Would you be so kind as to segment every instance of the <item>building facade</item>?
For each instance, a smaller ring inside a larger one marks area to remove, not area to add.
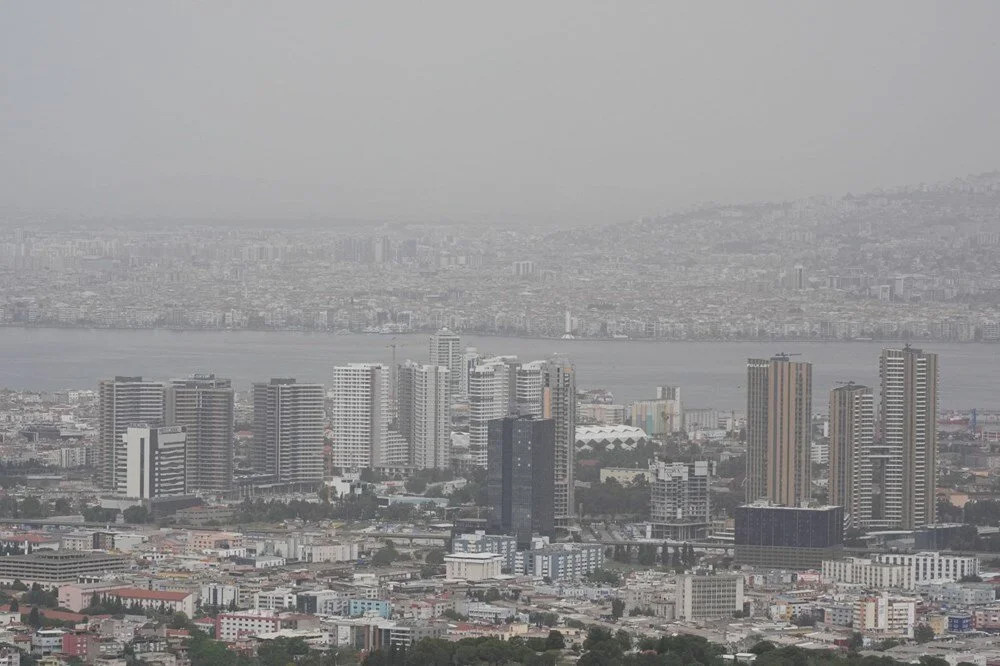
[[[409,464],[418,469],[446,469],[450,466],[451,448],[450,408],[452,392],[451,371],[444,366],[416,364],[408,361],[398,368],[398,427],[400,435],[410,444]]]
[[[155,427],[138,425],[128,427],[122,438],[126,452],[126,484],[125,495],[130,498],[149,499],[183,495],[187,494],[186,445],[186,434],[183,426]]]
[[[289,483],[322,481],[323,475],[324,417],[324,388],[318,384],[298,384],[294,378],[271,379],[268,383],[254,383],[253,392],[254,416],[254,438],[251,452],[254,472],[271,476],[278,482]]]
[[[555,426],[552,420],[517,416],[490,421],[488,425],[488,449],[487,486],[491,512],[490,521],[495,531],[516,536],[519,544],[529,543],[532,534],[552,535],[555,525],[553,496],[554,490]]]
[[[799,570],[820,568],[824,560],[839,558],[843,550],[843,508],[838,506],[828,506],[812,508],[784,507],[761,503],[737,507],[735,511],[735,563],[763,568],[787,568]]]
[[[117,376],[113,379],[104,380],[99,383],[99,429],[97,451],[98,483],[103,490],[124,494],[126,490],[126,456],[122,438],[127,428],[134,423],[146,423],[154,426],[162,424],[164,415],[164,395],[165,387],[162,382],[144,381],[142,377]]]
[[[744,607],[743,576],[738,574],[729,575],[723,574],[709,575],[685,574],[678,578],[676,590],[676,612],[678,619],[686,621],[706,619],[732,618],[735,611],[742,611]]]
[[[880,358],[881,395],[880,400],[880,430],[882,438],[881,455],[872,470],[873,502],[870,523],[872,527],[890,529],[911,529],[934,523],[936,519],[937,437],[937,402],[938,370],[937,355],[907,346],[900,350],[884,349]]]
[[[331,390],[332,396],[331,414],[332,446],[332,465],[342,469],[357,470],[375,467],[387,462],[390,445],[389,429],[391,416],[389,400],[390,370],[387,365],[375,363],[353,363],[334,368]],[[393,461],[397,464],[405,464],[409,461]]]
[[[234,465],[234,394],[231,381],[208,374],[173,380],[167,385],[165,395],[165,424],[171,426],[181,426],[185,429],[187,458],[186,463],[188,490],[193,491],[226,492],[232,489]]]
[[[429,353],[429,365],[444,367],[450,372],[447,377],[449,386],[448,395],[453,396],[461,395],[463,390],[461,378],[464,362],[464,351],[461,345],[461,340],[458,335],[446,328],[430,336]]]
[[[828,463],[829,474],[828,497],[830,503],[844,507],[846,517],[851,527],[866,528],[870,525],[872,506],[872,468],[881,457],[874,448],[875,422],[875,399],[871,388],[851,383],[832,390],[830,396],[829,458]]]
[[[763,499],[782,506],[799,506],[811,498],[810,450],[812,421],[812,364],[804,362],[791,361],[787,355],[778,355],[769,360],[749,359],[747,366],[747,502]]]
[[[651,499],[651,510],[652,538],[659,539],[691,540],[704,537],[711,521],[710,486],[714,464],[706,461],[668,463],[657,460],[650,463],[649,471]]]

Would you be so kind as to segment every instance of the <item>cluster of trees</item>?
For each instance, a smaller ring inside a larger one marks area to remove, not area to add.
[[[596,584],[601,585],[620,586],[622,582],[622,578],[619,572],[603,568],[595,570],[586,576],[586,581]]]
[[[620,449],[596,451],[590,453],[586,459],[578,458],[575,467],[575,478],[581,481],[594,483],[599,481],[599,472],[602,467],[621,467],[641,469],[647,469],[649,461],[661,453],[660,445],[647,440],[645,444],[637,446],[634,450],[630,451]]]
[[[364,661],[365,666],[451,666],[455,664],[522,664],[526,666],[554,666],[565,644],[562,634],[557,631],[551,631],[546,639],[523,639],[518,636],[506,641],[495,638],[468,638],[453,642],[442,639],[426,638],[419,641],[407,650],[393,646],[379,649],[368,654]]]
[[[0,497],[0,518],[25,518],[32,519],[45,518],[57,515],[75,514],[71,504],[66,498],[60,498],[52,502],[44,502],[38,498],[29,496],[19,500],[11,496]]]
[[[452,480],[456,477],[451,470],[432,469],[418,469],[405,481],[405,487],[408,493],[420,495],[425,494],[430,484],[438,483]]]
[[[903,662],[884,656],[862,656],[853,649],[847,652],[824,650],[809,650],[792,646],[779,648],[766,640],[750,649],[757,655],[754,666],[787,666],[791,665],[802,666],[904,666],[908,662]],[[925,655],[919,658],[919,666],[949,666],[949,662],[943,658]],[[956,666],[973,666],[963,661]]]
[[[302,638],[282,638],[262,643],[255,657],[229,650],[224,643],[211,639],[204,632],[193,628],[188,644],[188,657],[192,666],[286,666],[291,663],[300,666],[348,666],[359,663],[357,652],[343,648],[324,652],[312,650]]]
[[[654,544],[640,544],[636,547],[624,545],[618,545],[608,554],[613,560],[623,563],[632,563],[634,558],[637,563],[646,566],[654,566],[658,564],[682,570],[690,567],[697,563],[698,559],[691,544],[687,543],[674,547],[664,543],[661,547]]]
[[[36,582],[22,595],[22,601],[29,606],[35,606],[47,608],[56,608],[58,605],[58,594],[56,589],[46,590]]]
[[[585,487],[578,488],[576,494],[576,502],[582,506],[582,516],[630,516],[640,520],[648,519],[650,508],[650,485],[643,480],[630,485],[624,486],[614,479],[609,479],[603,483],[594,483],[589,488]]]
[[[410,554],[402,554],[398,552],[393,543],[390,540],[383,548],[375,552],[371,559],[371,563],[376,566],[388,566],[399,560],[410,559]]]

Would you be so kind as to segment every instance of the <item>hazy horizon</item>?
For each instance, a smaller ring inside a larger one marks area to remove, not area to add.
[[[8,2],[0,6],[0,76],[5,94],[0,110],[0,216],[127,219],[312,220],[582,224],[612,223],[713,201],[730,203],[856,192],[941,180],[1000,168],[1000,125],[996,124],[999,4],[986,2],[951,4],[927,2],[701,4],[554,2],[487,5],[459,2],[405,3],[63,3]]]

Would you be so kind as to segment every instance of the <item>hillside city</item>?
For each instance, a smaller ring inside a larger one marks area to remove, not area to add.
[[[744,413],[685,407],[683,386],[649,386],[648,398],[621,405],[609,391],[590,386],[567,360],[481,355],[447,327],[428,336],[427,355],[393,365],[377,361],[334,366],[325,385],[271,377],[244,388],[216,375],[95,377],[93,390],[0,392],[0,659],[4,666],[98,664],[102,666],[236,664],[443,664],[920,663],[926,666],[1000,663],[1000,480],[1000,411],[940,412],[937,378],[949,361],[929,347],[887,344],[878,360],[879,385],[814,386],[809,359],[778,354],[730,370],[746,379]],[[49,287],[55,290],[92,261],[109,267],[91,295],[97,304],[110,292],[134,301],[173,265],[175,299],[190,285],[183,257],[201,256],[203,271],[237,271],[222,292],[286,297],[274,281],[270,291],[222,253],[242,241],[228,236],[180,251],[176,231],[153,242],[148,235],[108,246],[144,279],[117,284],[113,258],[81,257],[70,242]],[[913,297],[906,307],[954,311],[974,293],[986,299],[996,282],[957,271],[949,298]],[[861,299],[857,290],[832,290],[826,295],[857,307],[897,308],[899,293],[894,286],[888,299]],[[775,301],[816,299],[827,289],[810,276],[804,297],[774,284]],[[261,275],[297,269],[290,250]],[[38,324],[49,301],[40,294],[10,305],[32,303]],[[525,290],[560,278],[524,275]],[[34,262],[47,241],[24,239]],[[421,310],[419,329],[447,309]],[[392,281],[395,261],[371,274]],[[260,267],[276,246],[263,244]]]
[[[115,328],[268,329],[387,333],[432,332],[444,326],[461,333],[537,337],[696,340],[821,340],[1000,341],[1000,173],[993,172],[940,184],[787,202],[705,206],[621,224],[557,229],[454,223],[367,222],[365,234],[354,226],[296,222],[241,225],[180,220],[144,223],[92,219],[78,224],[14,215],[0,236],[0,323],[5,325]]]

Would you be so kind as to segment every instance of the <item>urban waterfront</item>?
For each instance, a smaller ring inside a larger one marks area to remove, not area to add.
[[[428,335],[343,335],[278,331],[200,331],[60,329],[0,327],[0,386],[15,389],[52,390],[95,387],[98,379],[117,374],[134,374],[155,378],[180,377],[195,372],[212,372],[232,378],[238,390],[247,390],[252,382],[272,377],[292,376],[301,380],[329,383],[334,364],[361,361],[391,361],[395,343],[397,360],[427,360]],[[523,359],[561,355],[575,363],[580,388],[607,388],[620,403],[651,396],[656,385],[681,385],[686,406],[741,410],[745,409],[745,362],[748,357],[767,357],[779,352],[796,353],[814,364],[814,409],[824,409],[826,391],[840,382],[849,381],[878,386],[877,363],[880,349],[902,344],[883,342],[653,342],[568,340],[462,336],[462,343],[490,355],[516,355]],[[942,408],[1000,408],[1000,344],[929,343],[922,347],[939,354],[941,360],[940,395]]]

